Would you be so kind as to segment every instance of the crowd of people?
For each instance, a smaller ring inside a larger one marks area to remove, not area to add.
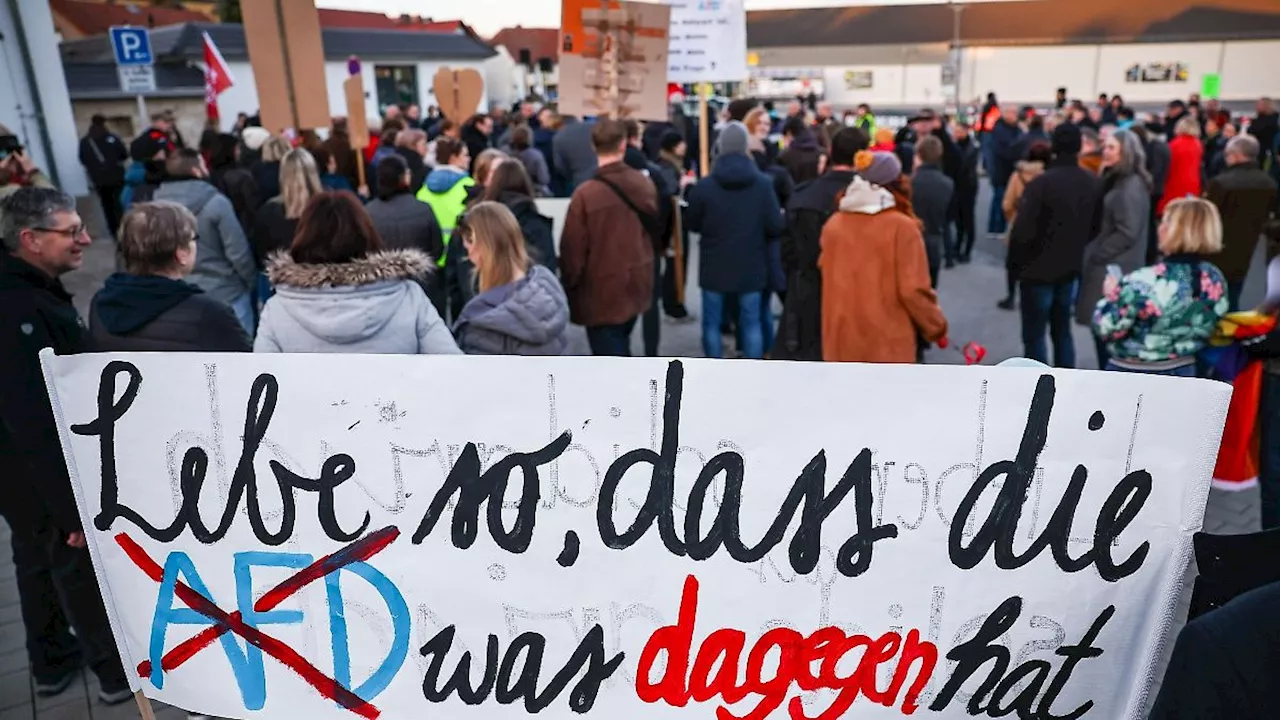
[[[1275,228],[1277,114],[1266,99],[1247,125],[1212,101],[1171,102],[1166,115],[1139,120],[1118,95],[1087,106],[1061,97],[1050,112],[1000,105],[993,94],[971,122],[922,110],[897,131],[882,127],[866,105],[837,117],[829,104],[792,101],[783,110],[746,98],[731,101],[711,131],[710,167],[698,167],[700,134],[675,103],[666,122],[575,118],[527,103],[457,121],[414,106],[389,108],[368,148],[356,152],[341,118],[324,134],[276,135],[242,115],[231,134],[211,129],[189,148],[166,113],[128,144],[95,116],[79,152],[116,242],[118,264],[81,321],[59,277],[79,266],[91,239],[71,197],[53,187],[19,147],[0,158],[0,337],[5,365],[0,381],[0,455],[14,474],[0,502],[11,527],[35,690],[44,696],[63,692],[82,664],[98,673],[103,703],[131,698],[96,588],[38,364],[37,352],[156,351],[559,355],[568,351],[570,323],[582,326],[594,355],[629,356],[637,323],[645,356],[659,355],[663,322],[699,322],[683,301],[691,235],[697,236],[702,346],[707,358],[732,354],[751,359],[912,363],[931,345],[947,347],[949,326],[936,290],[948,270],[972,261],[976,243],[980,176],[992,185],[986,230],[1007,242],[1007,292],[999,307],[1020,311],[1025,356],[1060,368],[1078,365],[1071,324],[1091,327],[1100,369],[1194,376],[1198,356],[1223,314],[1236,308],[1258,239]],[[1264,480],[1265,522],[1280,525],[1280,461]],[[569,198],[558,249],[551,220],[537,210],[539,197]],[[1280,414],[1280,390],[1271,391],[1264,413]],[[1256,349],[1280,358],[1278,337]],[[1280,448],[1280,432],[1269,423],[1267,441]]]

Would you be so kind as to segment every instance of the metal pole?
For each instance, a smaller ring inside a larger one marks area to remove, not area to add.
[[[136,99],[137,107],[139,115],[138,135],[150,127],[150,120],[147,106],[145,98],[142,94],[137,94]]]
[[[963,4],[953,2],[954,21],[953,28],[953,57],[955,92],[956,96],[955,100],[958,112],[963,103],[963,96],[962,91],[963,83],[962,64],[963,66],[962,37],[961,28],[962,24],[961,17],[965,8]]]

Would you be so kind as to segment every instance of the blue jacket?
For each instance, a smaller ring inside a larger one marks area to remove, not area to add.
[[[746,293],[763,291],[769,284],[769,243],[778,239],[784,230],[784,220],[771,179],[759,171],[754,161],[749,156],[733,154],[718,157],[710,175],[700,181],[691,191],[685,221],[689,231],[700,233],[700,284],[703,289],[718,293]]]
[[[989,137],[988,141],[991,145],[991,181],[993,185],[1006,187],[1019,159],[1018,152],[1018,141],[1023,133],[1016,124],[1011,125],[1002,120],[997,122]]]

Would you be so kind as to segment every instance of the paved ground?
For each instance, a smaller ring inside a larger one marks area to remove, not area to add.
[[[12,567],[7,551],[0,551],[0,638],[0,720],[111,720],[138,717],[133,703],[107,708],[96,702],[96,684],[91,675],[64,694],[49,700],[33,698],[26,664],[23,629],[20,622]],[[988,347],[988,364],[1022,355],[1017,314],[998,310],[994,304],[1004,292],[1003,246],[995,238],[983,238],[971,263],[943,273],[940,283],[941,301],[952,326],[951,337],[958,345],[973,339]],[[1258,530],[1258,498],[1255,490],[1237,493],[1212,492],[1203,525],[1207,532],[1229,534]],[[93,245],[83,270],[67,278],[68,287],[76,294],[82,313],[89,298],[113,265],[113,248],[108,241]],[[665,356],[702,356],[699,325],[663,324],[660,351]],[[1082,367],[1093,367],[1094,354],[1087,330],[1077,327],[1076,341]],[[1259,300],[1264,292],[1259,259],[1245,290],[1245,304]],[[930,351],[928,363],[962,363],[957,352]],[[160,720],[174,720],[185,716],[173,708],[157,708]],[[577,353],[586,354],[585,335],[577,329],[573,347]],[[8,529],[0,520],[0,547],[8,547]],[[99,224],[97,208],[89,205],[83,213]],[[700,312],[696,289],[688,302],[694,312]],[[979,198],[979,217],[985,217],[986,197]],[[638,327],[632,345],[637,352],[642,346]],[[696,279],[696,262],[691,268],[691,276]]]

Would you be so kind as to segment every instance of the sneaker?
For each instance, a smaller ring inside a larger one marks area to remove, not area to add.
[[[949,259],[951,258],[945,260],[945,269],[953,269],[956,267],[956,263],[955,259]]]
[[[79,675],[80,670],[78,666],[71,669],[61,676],[55,679],[43,680],[36,679],[34,686],[36,695],[42,697],[50,697],[58,695],[66,691]]]
[[[684,315],[668,315],[666,319],[668,323],[675,325],[687,325],[695,323],[698,321],[697,316],[691,313],[686,312]]]
[[[1010,311],[1015,310],[1016,306],[1013,298],[1005,298],[997,303],[997,306],[1001,309]]]
[[[134,695],[126,683],[120,686],[104,686],[99,689],[98,697],[100,702],[108,706],[121,704],[129,700],[133,699]]]

